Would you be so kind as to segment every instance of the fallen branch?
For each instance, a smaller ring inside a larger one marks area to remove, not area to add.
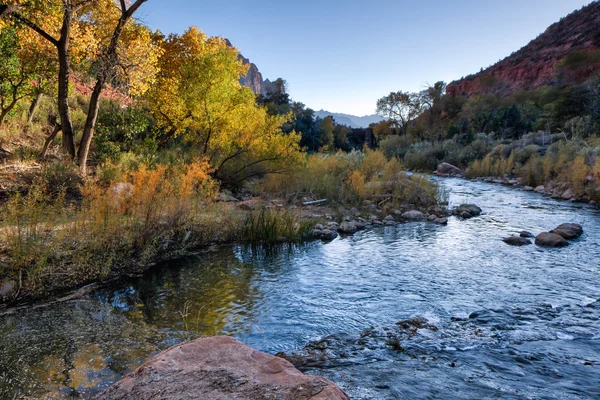
[[[40,169],[42,168],[41,165],[37,164],[32,165],[28,166],[15,164],[10,164],[12,165],[1,166],[0,169],[1,170],[13,168],[14,169]]]
[[[304,202],[303,205],[304,206],[316,205],[325,203],[329,200],[325,199],[321,199],[323,200],[320,200]]]

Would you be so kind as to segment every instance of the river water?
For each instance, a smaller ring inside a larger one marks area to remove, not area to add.
[[[450,178],[441,182],[450,192],[450,204],[477,203],[486,214],[466,222],[451,217],[448,226],[414,223],[362,232],[330,242],[272,248],[237,246],[211,251],[194,258],[168,264],[149,272],[145,277],[94,292],[84,298],[50,307],[26,310],[0,318],[0,399],[37,396],[86,398],[107,387],[155,353],[177,343],[204,335],[232,335],[256,349],[274,354],[302,349],[308,342],[335,334],[357,335],[368,327],[385,327],[410,317],[425,317],[438,331],[422,330],[403,341],[401,352],[389,346],[371,349],[345,362],[306,371],[331,378],[354,399],[600,399],[600,211],[586,206],[552,200],[515,189]],[[547,249],[531,246],[516,248],[504,244],[501,238],[525,230],[538,234],[567,221],[582,224],[585,234],[565,249]]]

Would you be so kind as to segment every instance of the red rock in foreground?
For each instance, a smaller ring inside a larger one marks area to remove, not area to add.
[[[279,399],[284,400],[349,400],[348,396],[334,384],[324,378],[304,375],[296,369],[286,360],[256,351],[229,337],[200,338],[201,339],[173,347],[157,355],[131,374],[127,376],[96,398],[101,399],[121,400],[172,399],[232,400],[236,399],[255,400]]]

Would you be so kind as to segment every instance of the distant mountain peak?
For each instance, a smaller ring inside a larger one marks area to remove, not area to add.
[[[373,115],[358,116],[347,114],[330,112],[322,109],[315,112],[315,115],[320,118],[325,118],[329,116],[332,116],[337,124],[344,125],[348,126],[352,128],[367,128],[370,124],[379,122],[385,119],[378,115],[373,114]]]

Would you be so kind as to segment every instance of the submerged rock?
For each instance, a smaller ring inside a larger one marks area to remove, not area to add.
[[[583,234],[583,230],[582,226],[578,224],[569,223],[567,224],[563,224],[550,232],[560,236],[568,240],[575,239],[579,237]]]
[[[504,244],[505,243],[512,246],[520,246],[531,245],[532,243],[529,239],[522,237],[518,237],[514,236],[512,237],[508,237],[504,239],[503,238]]]
[[[523,238],[533,238],[536,236],[530,232],[526,231],[522,231],[520,234],[520,237]]]
[[[553,233],[548,232],[544,232],[537,236],[535,243],[536,245],[546,247],[565,247],[569,245],[568,241],[560,235]]]
[[[333,383],[324,378],[304,375],[284,359],[256,351],[229,337],[200,338],[195,341],[173,347],[159,354],[96,398],[99,399],[123,400],[178,399],[231,400],[293,399],[298,400],[349,400],[348,396]]]

